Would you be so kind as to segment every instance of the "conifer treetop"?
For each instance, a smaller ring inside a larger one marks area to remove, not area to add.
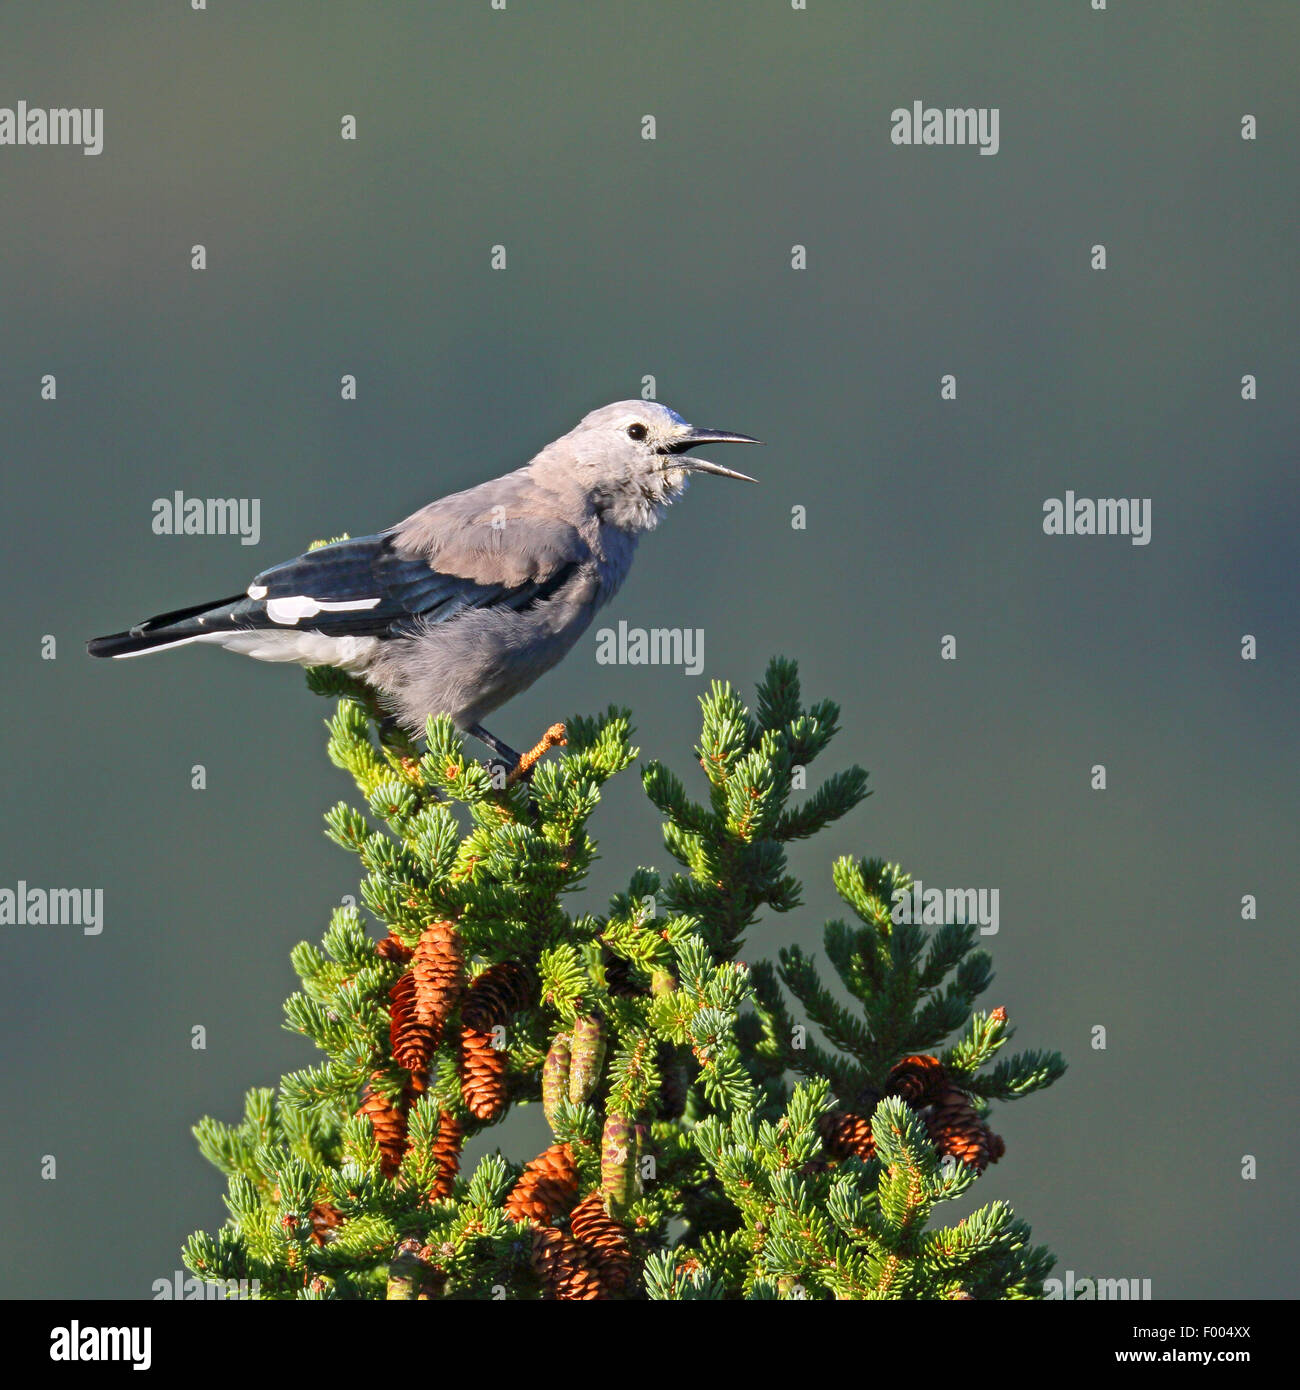
[[[987,1068],[1010,1035],[1005,1012],[971,1013],[992,975],[970,927],[895,926],[887,908],[903,871],[879,861],[838,860],[833,881],[856,921],[826,925],[825,952],[854,1007],[841,1003],[797,944],[749,968],[736,958],[761,910],[791,913],[803,891],[787,868],[786,847],[843,817],[867,795],[867,774],[853,766],[809,787],[807,769],[837,733],[839,710],[827,700],[805,709],[793,662],[771,662],[751,712],[729,685],[716,683],[703,698],[697,797],[658,760],[640,770],[677,870],[635,869],[604,912],[584,911],[580,894],[597,850],[589,828],[606,782],[636,761],[628,710],[572,719],[527,777],[512,779],[471,759],[448,719],[430,719],[423,748],[393,726],[364,684],[327,667],[309,672],[310,687],[339,701],[327,725],[329,758],[353,778],[361,804],[341,801],[326,814],[326,834],[360,860],[363,909],[337,907],[318,947],[302,941],[290,955],[302,987],[285,1002],[285,1027],[311,1039],[325,1059],[249,1093],[240,1123],[199,1122],[200,1151],[227,1176],[229,1218],[215,1235],[196,1233],[185,1246],[186,1264],[205,1279],[253,1281],[261,1297],[426,1299],[999,1298],[1037,1296],[1050,1260],[1000,1202],[949,1228],[929,1228],[931,1209],[964,1193],[1003,1148],[987,1122],[988,1106],[1049,1085],[1064,1069],[1056,1053],[1024,1053]],[[542,1104],[555,1141],[541,1156],[488,1154],[469,1175],[460,1171],[462,1144],[522,1104]]]

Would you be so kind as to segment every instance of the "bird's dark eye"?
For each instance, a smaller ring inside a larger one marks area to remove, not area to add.
[[[643,424],[638,422],[632,424],[627,427],[627,435],[634,440],[640,441],[646,439],[648,432],[647,427]]]

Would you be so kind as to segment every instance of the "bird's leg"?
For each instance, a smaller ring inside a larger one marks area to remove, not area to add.
[[[529,779],[536,764],[546,752],[555,747],[565,745],[567,741],[565,725],[560,722],[549,727],[535,746],[519,758],[507,778],[507,786],[522,778]]]
[[[507,774],[521,763],[521,755],[499,740],[481,725],[477,723],[469,726],[467,732],[486,746],[504,763]]]

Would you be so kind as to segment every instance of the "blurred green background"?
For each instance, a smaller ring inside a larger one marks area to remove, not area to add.
[[[839,700],[845,728],[820,772],[856,760],[871,770],[874,797],[795,858],[807,905],[752,935],[746,960],[796,939],[819,950],[836,853],[882,854],[934,884],[1001,889],[992,1004],[1008,1006],[1021,1047],[1061,1047],[1072,1068],[1053,1091],[994,1113],[1009,1150],[978,1194],[1009,1199],[1076,1277],[1150,1278],[1156,1298],[1294,1296],[1297,816],[1297,60],[1300,12],[1292,3],[916,3],[762,0],[685,3],[236,3],[7,3],[0,47],[0,103],[105,107],[105,152],[0,147],[0,474],[11,595],[5,605],[7,818],[0,883],[103,887],[106,929],[3,928],[5,1295],[149,1297],[189,1231],[221,1223],[223,1180],[199,1158],[188,1128],[203,1113],[235,1119],[245,1092],[316,1056],[279,1026],[293,943],[318,937],[356,866],[322,837],[320,813],[351,786],[324,758],[323,716],[297,672],[197,649],[112,666],[85,658],[82,642],[158,611],[229,593],[317,537],[386,526],[427,500],[514,467],[596,404],[638,394],[645,373],[686,417],[768,440],[742,460],[760,488],[703,479],[643,547],[629,582],[601,621],[705,629],[705,673],[596,665],[594,630],[565,664],[490,722],[517,747],[569,713],[630,704],[641,749],[689,775],[700,691],[724,677],[750,691],[772,652],[800,659],[806,696]],[[588,899],[596,911],[638,862],[668,867],[656,816],[631,772],[612,788],[592,827],[603,845]],[[1065,491],[1153,498],[1153,542],[1044,537],[1040,505]],[[913,101],[1000,108],[1001,152],[893,147],[889,111]],[[153,535],[150,503],[174,493],[261,498],[262,541]],[[545,1143],[542,1115],[524,1112],[477,1142],[523,1160]],[[1258,895],[1259,921],[1240,921],[1241,894]],[[357,374],[359,400],[339,400],[342,373]],[[1244,632],[1258,635],[1259,660],[1239,660]],[[1108,766],[1109,790],[1089,790],[1092,764]],[[958,400],[939,400],[941,374],[957,375]]]

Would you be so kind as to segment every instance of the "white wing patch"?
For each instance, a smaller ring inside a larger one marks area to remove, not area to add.
[[[349,601],[331,601],[302,596],[268,599],[266,606],[267,615],[272,622],[281,625],[292,626],[304,619],[313,617],[323,611],[353,611],[373,608],[381,602],[380,597]],[[249,589],[250,597],[257,597]]]

